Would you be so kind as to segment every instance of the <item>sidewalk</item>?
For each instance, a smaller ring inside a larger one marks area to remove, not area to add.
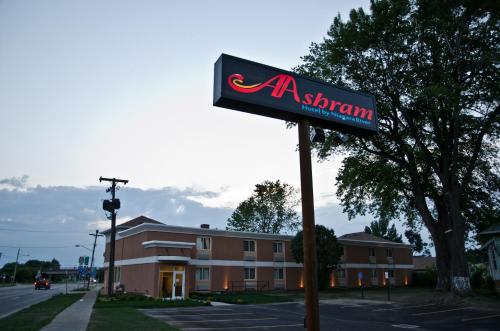
[[[42,331],[58,331],[62,330],[81,331],[86,331],[91,315],[93,307],[101,286],[97,286],[84,295],[81,299],[70,306],[57,315],[51,323],[40,330]]]

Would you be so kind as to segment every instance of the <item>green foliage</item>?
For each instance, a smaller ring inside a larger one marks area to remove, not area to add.
[[[474,289],[479,289],[485,291],[495,293],[495,287],[494,282],[485,266],[481,264],[478,265],[475,265],[470,277],[471,287]]]
[[[266,181],[261,184],[257,184],[251,197],[240,203],[227,222],[227,229],[229,230],[268,233],[276,234],[285,231],[292,231],[297,229],[300,224],[298,216],[294,209],[298,204],[297,192],[293,187],[286,183],[281,183],[278,179],[276,182]]]
[[[390,223],[389,219],[379,219],[381,220],[371,222],[369,227],[366,225],[364,232],[372,234],[375,236],[389,240],[399,243],[402,243],[402,236],[398,234],[396,228],[394,224],[389,228],[389,223]]]
[[[224,302],[234,304],[263,304],[281,302],[288,302],[292,300],[286,296],[271,293],[253,292],[242,292],[240,293],[195,293],[191,294],[191,298],[196,299]]]
[[[44,271],[59,270],[60,264],[55,258],[50,261],[30,260],[23,264],[21,263],[18,264],[16,274],[16,282],[24,283],[28,283],[34,280],[38,270]],[[5,264],[1,270],[0,268],[0,274],[4,274],[10,277],[14,274],[15,262],[11,262]]]
[[[331,270],[337,265],[339,257],[341,253],[340,247],[338,243],[333,229],[329,229],[321,225],[316,225],[315,230],[317,255],[318,269],[318,283],[319,289],[327,289],[329,285],[329,279]],[[291,243],[292,253],[297,263],[303,263],[303,232],[301,231],[296,234]]]
[[[419,232],[418,232],[413,229],[407,229],[405,232],[405,236],[408,240],[411,245],[413,245],[413,252],[422,253],[422,255],[427,256],[431,256],[430,252],[428,248],[428,244],[423,241],[421,236]]]
[[[498,158],[500,130],[500,68],[497,63],[500,56],[499,10],[497,2],[482,0],[474,1],[382,0],[372,1],[370,14],[361,9],[353,10],[345,23],[339,16],[335,18],[323,42],[312,44],[303,64],[296,68],[297,72],[339,85],[373,94],[376,98],[380,134],[364,139],[350,136],[346,143],[339,145],[334,133],[327,131],[325,143],[313,145],[321,160],[337,154],[345,155],[337,177],[337,194],[349,218],[371,212],[377,219],[404,219],[410,229],[422,223],[427,227],[434,241],[440,241],[441,245],[435,245],[438,259],[446,259],[440,265],[440,279],[445,283],[454,276],[466,276],[467,272],[464,256],[464,238],[500,217],[500,175]],[[451,223],[454,231],[446,233]]]
[[[414,272],[412,278],[412,286],[416,287],[435,288],[437,283],[437,270],[435,266],[431,267],[427,267],[425,271],[423,272]]]

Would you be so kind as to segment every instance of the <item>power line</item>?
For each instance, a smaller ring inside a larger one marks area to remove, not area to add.
[[[43,230],[39,230],[21,229],[14,229],[4,228],[0,228],[0,230],[4,231],[23,232],[28,232],[47,233],[53,233],[68,234],[66,233],[79,234],[72,231],[59,231]]]
[[[75,246],[20,246],[18,245],[14,246],[0,245],[0,247],[9,248],[39,248],[37,249],[46,248],[54,249],[71,248]]]

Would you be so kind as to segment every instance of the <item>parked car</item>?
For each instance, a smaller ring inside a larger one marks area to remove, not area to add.
[[[36,280],[34,284],[35,286],[35,290],[42,289],[40,288],[46,289],[50,289],[51,285],[49,281],[50,280],[44,279],[38,279],[40,280]]]

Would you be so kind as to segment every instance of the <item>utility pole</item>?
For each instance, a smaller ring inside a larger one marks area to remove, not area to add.
[[[89,234],[90,236],[94,236],[94,243],[92,253],[90,269],[90,273],[91,271],[92,273],[94,261],[94,257],[95,249],[96,245],[97,237],[101,236],[105,236],[101,234],[99,234],[99,230],[96,229],[95,234]],[[90,281],[90,276],[89,274],[87,285],[87,290],[89,289]]]
[[[13,283],[15,284],[15,280],[17,271],[18,261],[20,252],[20,248],[18,248],[18,250],[16,260],[14,271],[12,282]]]
[[[305,305],[306,312],[305,325],[308,331],[320,331],[319,316],[318,287],[317,272],[316,242],[315,237],[315,221],[311,157],[309,127],[308,119],[299,119],[298,124],[299,148],[301,187],[302,208],[303,228],[303,245],[304,267]]]
[[[116,183],[123,183],[124,185],[128,183],[128,180],[119,179],[113,178],[108,178],[100,177],[98,182],[106,181],[111,183],[111,187],[106,190],[107,192],[111,192],[112,197],[111,201],[104,201],[103,208],[111,213],[111,221],[110,246],[107,289],[107,293],[109,297],[113,295],[114,266],[115,254],[115,245],[116,223],[116,209],[120,209],[120,204],[119,200],[115,199]]]

